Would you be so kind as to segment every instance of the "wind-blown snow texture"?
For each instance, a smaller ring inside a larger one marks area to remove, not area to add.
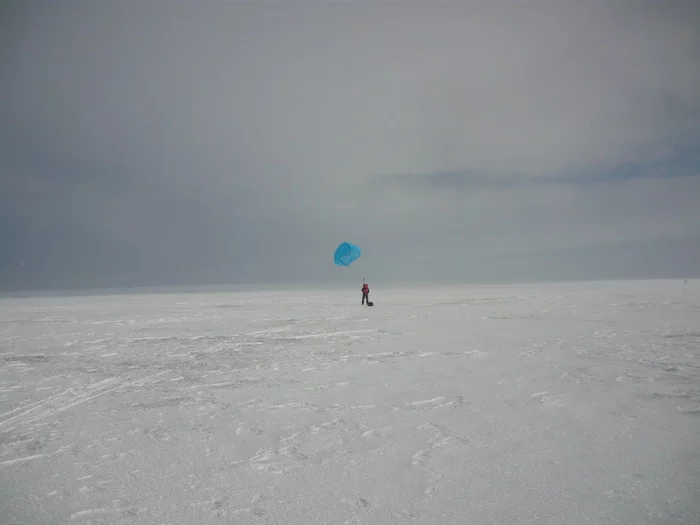
[[[700,283],[652,281],[389,291],[373,286],[374,308],[361,307],[358,292],[120,295],[93,297],[7,298],[0,301],[0,515],[4,524],[108,523],[149,524],[264,523],[287,524],[582,524],[586,523],[697,524],[700,517]]]

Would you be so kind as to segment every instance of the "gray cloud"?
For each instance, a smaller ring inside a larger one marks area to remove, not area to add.
[[[700,236],[698,197],[700,114],[700,15],[694,2],[642,2],[610,5],[537,2],[494,6],[441,3],[341,3],[284,5],[277,3],[65,3],[16,3],[0,17],[0,94],[1,256],[2,286],[79,286],[273,280],[348,280],[362,272],[381,280],[423,278],[426,274],[455,279],[491,278],[496,265],[501,277],[556,274],[569,259],[598,261],[596,274],[631,272],[628,259],[600,253],[636,253],[668,241],[673,248],[667,269],[680,267],[674,261],[698,256],[682,251],[680,239]],[[355,274],[330,267],[332,248],[344,239],[360,243],[366,252]],[[395,174],[414,174],[413,182],[398,181]],[[573,278],[582,265],[566,264]]]

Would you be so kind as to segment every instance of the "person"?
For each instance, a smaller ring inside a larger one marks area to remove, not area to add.
[[[364,283],[362,289],[361,288],[362,294],[362,304],[364,305],[366,300],[368,304],[369,302],[369,296],[368,298],[369,292],[369,287],[367,283]]]

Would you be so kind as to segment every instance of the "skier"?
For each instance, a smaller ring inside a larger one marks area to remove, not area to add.
[[[361,288],[362,294],[362,303],[364,306],[366,300],[369,305],[369,296],[368,298],[369,292],[369,287],[367,283],[364,283],[362,289]]]

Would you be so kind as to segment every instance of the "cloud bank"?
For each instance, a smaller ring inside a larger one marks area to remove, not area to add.
[[[685,276],[698,270],[700,225],[700,9],[694,2],[508,3],[492,5],[445,3],[277,3],[235,2],[13,3],[0,18],[0,110],[0,271],[2,288],[237,282],[344,282],[364,276],[380,282],[463,281],[622,276]],[[365,253],[355,272],[332,268],[332,249],[345,239],[361,244]]]

